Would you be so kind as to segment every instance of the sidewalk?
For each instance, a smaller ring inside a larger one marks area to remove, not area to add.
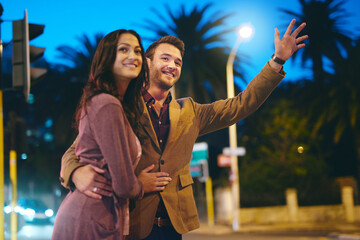
[[[252,224],[243,224],[240,229],[235,232],[250,233],[254,233],[289,232],[328,232],[328,238],[337,239],[343,239],[360,240],[360,223],[339,223],[333,222],[331,223],[284,223],[256,225]],[[207,223],[201,223],[200,228],[195,230],[191,231],[191,234],[212,234],[216,235],[229,234],[234,232],[232,229],[231,226],[219,225],[212,226],[208,226]]]

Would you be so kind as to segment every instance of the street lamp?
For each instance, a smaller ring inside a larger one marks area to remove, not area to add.
[[[252,24],[244,24],[240,26],[236,42],[229,55],[226,67],[227,83],[227,98],[234,98],[234,89],[233,66],[234,60],[239,46],[242,41],[249,40],[253,36],[254,30]],[[240,189],[239,182],[238,163],[238,159],[236,155],[231,155],[231,175],[233,204],[233,221],[232,226],[233,230],[239,230],[240,226],[240,211],[239,213],[240,205]],[[229,140],[230,148],[233,149],[237,148],[236,125],[235,123],[229,127]]]

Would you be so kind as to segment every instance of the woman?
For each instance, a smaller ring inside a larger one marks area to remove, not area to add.
[[[55,223],[52,239],[70,240],[113,239],[123,239],[124,235],[128,235],[129,227],[129,209],[128,198],[141,199],[144,193],[143,186],[134,173],[134,169],[141,155],[141,148],[140,143],[134,132],[139,128],[138,124],[141,111],[138,103],[141,99],[140,88],[148,85],[148,70],[140,37],[137,33],[131,30],[117,30],[106,35],[99,44],[92,62],[89,80],[85,88],[77,110],[75,119],[79,132],[79,138],[75,153],[80,157],[80,162],[106,170],[105,177],[112,180],[113,197],[104,197],[100,199],[90,198],[76,190],[68,194],[60,207]]]

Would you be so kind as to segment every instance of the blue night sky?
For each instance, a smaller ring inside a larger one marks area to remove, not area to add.
[[[29,23],[45,24],[44,34],[31,42],[32,45],[46,47],[45,57],[49,62],[61,63],[56,48],[61,45],[68,45],[76,47],[80,44],[76,38],[85,33],[91,37],[96,33],[101,32],[105,34],[119,28],[135,29],[142,37],[152,37],[153,33],[139,26],[145,19],[158,19],[150,8],[154,7],[165,14],[165,4],[169,5],[174,13],[181,5],[185,5],[186,9],[190,10],[196,5],[201,7],[212,1],[214,5],[208,10],[207,18],[217,11],[221,11],[221,15],[233,13],[226,23],[228,27],[235,27],[245,23],[251,23],[255,29],[255,34],[251,41],[241,44],[238,53],[247,56],[250,64],[244,67],[246,71],[246,77],[248,81],[258,72],[274,52],[273,43],[274,28],[279,27],[281,36],[284,31],[284,25],[291,21],[290,17],[279,11],[279,8],[285,8],[300,13],[300,5],[297,0],[275,0],[271,1],[265,0],[254,0],[250,1],[232,0],[211,1],[195,0],[170,1],[166,0],[148,1],[143,0],[137,1],[105,0],[101,1],[67,0],[58,1],[48,0],[6,0],[2,2],[4,10],[2,19],[6,22],[2,23],[2,40],[6,43],[12,39],[12,25],[10,21],[22,19],[24,15],[24,9],[28,10]],[[344,5],[350,14],[345,28],[356,36],[360,36],[360,14],[356,11],[360,9],[360,0],[348,0]],[[300,69],[300,63],[288,61],[285,65],[285,70],[288,74],[286,80],[293,80],[312,75],[309,70]],[[224,37],[229,48],[233,47],[236,37],[236,33],[230,33]],[[143,41],[145,48],[149,45],[149,42]]]

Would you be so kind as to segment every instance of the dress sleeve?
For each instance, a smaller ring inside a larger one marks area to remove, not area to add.
[[[124,112],[120,103],[111,102],[99,107],[96,111],[91,114],[89,109],[88,113],[90,117],[91,126],[94,137],[107,164],[112,180],[112,185],[115,195],[120,198],[127,198],[140,199],[143,195],[143,185],[136,177],[133,164],[131,150],[137,146],[130,146],[129,138],[136,136],[131,132],[131,127],[127,120]]]

